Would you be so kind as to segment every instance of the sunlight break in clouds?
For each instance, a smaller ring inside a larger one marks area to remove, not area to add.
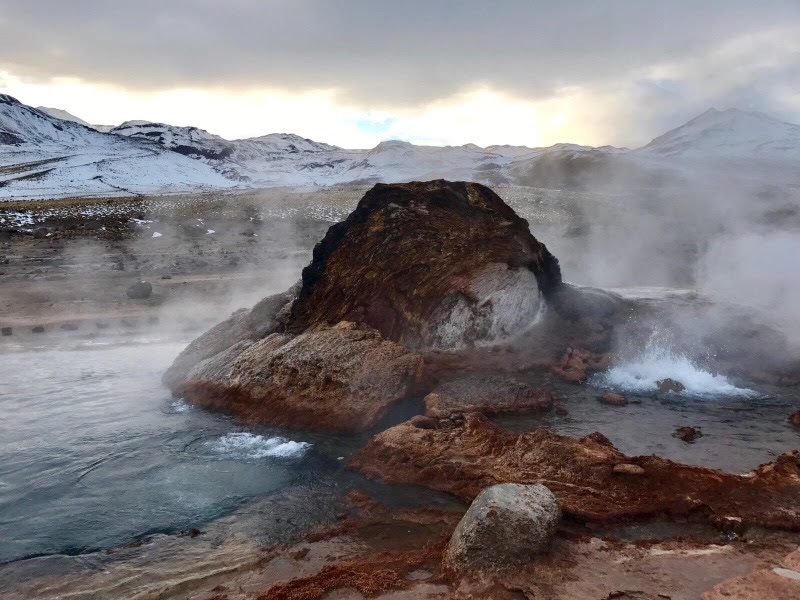
[[[196,125],[229,139],[257,136],[275,132],[288,132],[349,148],[370,148],[387,139],[400,139],[420,144],[455,145],[473,143],[483,146],[502,143],[520,145],[541,146],[567,140],[583,143],[602,143],[603,139],[592,135],[585,123],[576,129],[580,113],[577,94],[570,90],[560,97],[536,102],[520,99],[483,87],[424,105],[401,109],[367,110],[338,103],[336,90],[315,90],[296,94],[279,90],[255,90],[237,93],[215,90],[176,89],[149,93],[128,91],[122,88],[92,84],[75,79],[59,78],[47,83],[29,83],[9,73],[0,73],[1,90],[30,105],[57,106],[93,124],[116,125],[125,120],[140,119],[179,125]]]

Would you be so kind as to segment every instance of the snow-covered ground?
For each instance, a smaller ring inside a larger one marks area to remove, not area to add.
[[[0,200],[88,196],[115,196],[271,187],[309,188],[352,183],[392,182],[441,178],[476,181],[494,185],[522,185],[557,189],[650,187],[667,177],[690,178],[698,163],[736,161],[735,173],[762,172],[768,165],[770,178],[785,172],[797,180],[800,160],[800,127],[757,113],[734,110],[711,110],[635,150],[605,146],[596,148],[562,143],[544,149],[518,146],[420,146],[392,139],[367,150],[350,150],[289,134],[274,134],[231,141],[198,128],[130,120],[116,127],[90,126],[77,117],[59,109],[29,107],[8,96],[0,95]]]

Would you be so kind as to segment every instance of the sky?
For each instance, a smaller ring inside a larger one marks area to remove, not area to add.
[[[284,131],[349,148],[369,148],[388,138],[435,145],[502,144],[544,146],[559,142],[636,147],[712,107],[758,110],[791,122],[800,123],[800,0],[603,0],[402,0],[0,0],[0,90],[29,105],[62,108],[93,124],[113,124],[136,119],[197,126],[231,139]]]

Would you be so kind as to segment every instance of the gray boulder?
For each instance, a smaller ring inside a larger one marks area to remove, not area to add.
[[[475,499],[454,531],[445,554],[445,564],[450,570],[459,571],[489,568],[493,569],[528,563],[537,555],[547,552],[562,515],[561,510],[555,497],[548,488],[540,484],[528,485],[505,483],[485,488]]]

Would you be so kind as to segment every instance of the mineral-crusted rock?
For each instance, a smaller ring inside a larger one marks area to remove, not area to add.
[[[655,382],[660,392],[672,392],[679,393],[685,390],[685,386],[680,382],[670,378],[666,378]]]
[[[607,393],[597,399],[602,403],[613,406],[624,406],[628,404],[628,402],[624,395],[616,393]]]
[[[770,568],[762,568],[746,575],[729,579],[718,584],[712,589],[701,596],[701,600],[753,600],[757,599],[782,600],[795,600],[800,597],[800,562],[797,558],[800,554],[800,547],[784,559],[782,564],[775,565]]]
[[[557,260],[531,234],[525,221],[488,188],[475,183],[438,181],[386,185],[378,184],[366,194],[346,220],[331,227],[322,241],[315,247],[312,263],[303,270],[302,287],[291,311],[289,330],[297,332],[316,324],[346,320],[366,323],[380,331],[384,337],[412,348],[455,348],[512,337],[534,324],[542,313],[544,298],[558,289],[562,280]]]
[[[232,413],[250,422],[336,433],[345,433],[363,430],[375,424],[394,403],[416,392],[424,380],[423,358],[393,342],[384,340],[376,330],[344,321],[332,327],[321,326],[297,335],[275,333],[255,342],[244,340],[191,368],[181,389],[186,400],[193,404]]]
[[[180,394],[191,369],[202,368],[203,362],[229,349],[240,342],[247,341],[253,342],[262,338],[276,330],[281,311],[293,300],[298,288],[294,286],[286,292],[268,297],[262,300],[249,310],[241,309],[191,342],[178,356],[162,378],[163,383],[176,394]]]
[[[467,571],[475,569],[498,568],[528,563],[538,555],[547,552],[561,517],[561,510],[553,494],[544,485],[524,485],[508,483],[492,486],[482,491],[475,499],[453,532],[444,557],[444,566],[454,571]]]
[[[589,370],[600,370],[607,369],[611,363],[611,356],[608,354],[599,354],[593,353],[587,350],[577,349],[568,349],[557,364],[552,367],[552,372],[567,381],[572,381],[576,382],[585,380]]]
[[[516,378],[506,375],[491,375],[476,373],[470,373],[437,386],[424,399],[426,416],[441,417],[460,412],[479,412],[489,415],[506,412],[526,412],[550,408],[554,401],[552,394],[547,390],[534,388]]]
[[[675,434],[677,437],[686,442],[691,442],[702,435],[700,431],[690,426],[683,426],[676,429]]]
[[[685,465],[654,456],[627,456],[619,451],[602,435],[595,433],[578,440],[542,428],[531,432],[517,433],[500,430],[480,414],[467,414],[460,425],[443,419],[437,429],[422,430],[403,423],[376,435],[351,462],[349,466],[373,478],[396,483],[417,484],[452,493],[465,500],[471,500],[484,488],[500,482],[543,483],[554,493],[565,514],[584,521],[608,522],[665,516],[684,517],[692,515],[721,526],[736,523],[746,526],[754,524],[800,531],[800,475],[798,471],[799,454],[795,451],[783,454],[775,462],[764,465],[745,475],[734,475],[706,468]],[[613,472],[617,464],[637,465],[645,474],[630,476]]]

